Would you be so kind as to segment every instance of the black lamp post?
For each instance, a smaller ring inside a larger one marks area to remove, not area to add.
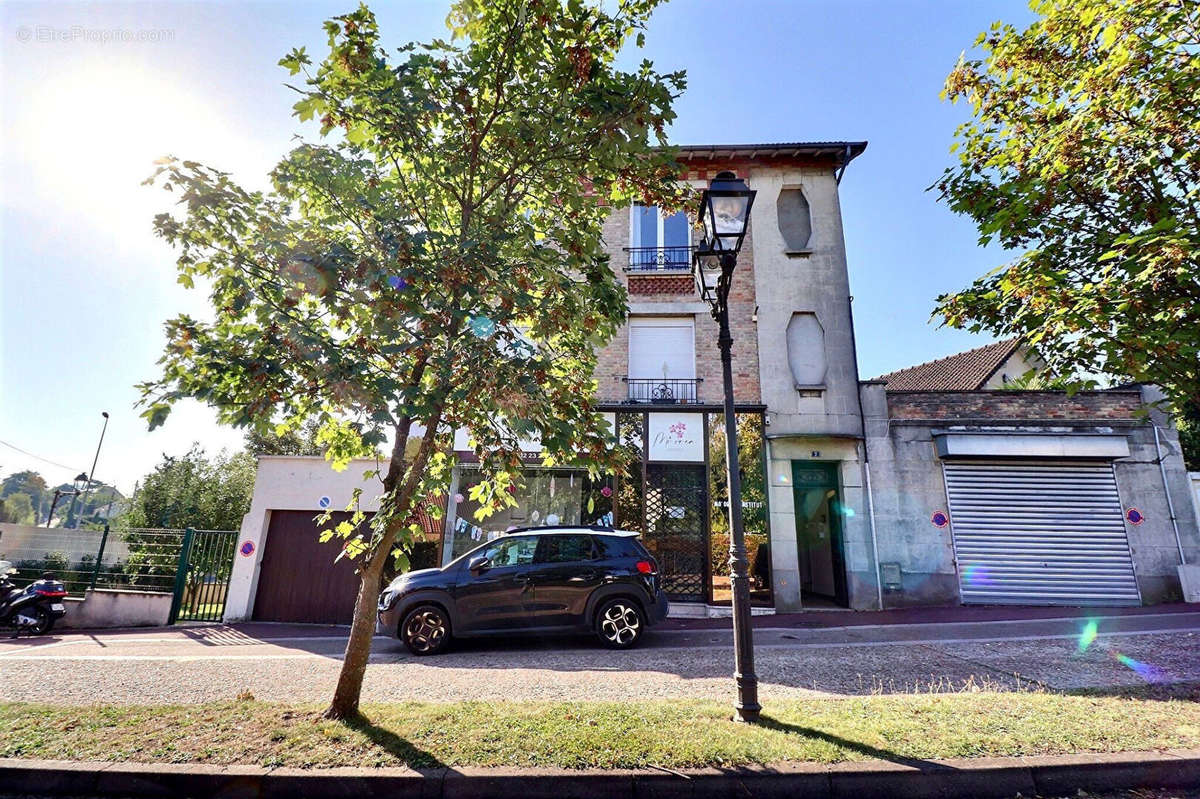
[[[86,494],[90,489],[103,440],[109,419],[109,415],[107,411],[101,411],[104,421],[93,463],[90,475],[86,473],[81,475],[85,481],[82,489],[78,485],[78,477],[76,483],[76,493],[72,500],[68,518],[72,522],[68,525],[77,529],[78,526],[78,518],[74,517],[75,497],[83,497],[83,502],[86,503]],[[85,507],[81,505],[80,510],[81,514],[85,511]]]
[[[738,254],[746,232],[755,193],[731,172],[720,172],[701,196],[700,218],[704,233],[694,257],[694,274],[701,297],[711,306],[713,317],[719,324],[719,346],[723,370],[726,458],[729,504],[731,586],[735,657],[734,674],[738,693],[735,721],[757,722],[761,709],[757,696],[757,678],[754,668],[748,566],[742,515],[741,484],[731,362],[732,337],[729,322],[728,297]]]
[[[47,518],[46,527],[49,528],[51,524],[54,511],[61,496],[70,496],[73,498],[79,495],[87,486],[89,482],[88,476],[85,472],[77,475],[73,482],[74,490],[65,491],[56,487]]]

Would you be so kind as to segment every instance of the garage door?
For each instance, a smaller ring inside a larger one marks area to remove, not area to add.
[[[944,468],[962,600],[966,604],[1094,605],[1140,605],[1120,499],[1111,464],[1091,462],[1013,463],[945,462]]]
[[[334,563],[339,550],[337,540],[319,543],[319,531],[313,511],[272,511],[264,547],[252,618],[257,621],[346,624],[351,621],[359,583],[354,562],[344,558]],[[340,512],[334,514],[328,526],[335,526],[351,514]]]

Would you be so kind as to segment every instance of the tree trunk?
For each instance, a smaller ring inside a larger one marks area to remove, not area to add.
[[[360,585],[355,605],[350,633],[344,655],[343,663],[334,696],[324,716],[330,719],[345,719],[357,716],[361,690],[375,629],[377,604],[381,589],[381,580],[386,558],[366,558],[360,571]]]
[[[380,595],[382,576],[400,527],[404,524],[413,496],[436,439],[436,432],[441,420],[441,404],[429,420],[426,433],[419,449],[411,463],[406,463],[403,454],[412,420],[405,417],[399,425],[388,472],[384,480],[384,508],[393,498],[396,502],[390,511],[394,516],[388,519],[385,533],[363,560],[360,570],[360,585],[342,667],[333,699],[324,716],[330,720],[357,717],[361,690],[375,629],[378,599]]]

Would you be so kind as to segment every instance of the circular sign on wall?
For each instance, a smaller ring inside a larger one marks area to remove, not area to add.
[[[931,521],[933,525],[939,528],[943,528],[947,526],[949,522],[949,518],[945,511],[939,510],[933,513],[931,517]]]
[[[1130,507],[1126,513],[1126,517],[1130,523],[1136,526],[1144,522],[1145,518],[1141,511],[1135,507]]]
[[[241,555],[245,557],[250,557],[255,552],[255,545],[253,541],[247,540],[241,544],[239,550]]]
[[[321,496],[318,501],[319,506],[323,509],[329,508],[331,501],[328,496]]]

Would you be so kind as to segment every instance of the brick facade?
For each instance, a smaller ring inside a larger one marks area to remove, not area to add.
[[[888,415],[893,420],[934,420],[950,422],[973,420],[1084,420],[1133,420],[1143,407],[1140,392],[1125,390],[1080,392],[1071,397],[1061,391],[1037,391],[982,390],[959,392],[919,391],[886,391]]]
[[[663,295],[681,296],[691,298],[694,294],[694,279],[691,275],[667,276],[643,276],[631,275],[628,280],[628,291],[631,297]]]
[[[613,209],[604,226],[604,238],[613,271],[629,292],[629,300],[639,315],[692,316],[695,320],[695,338],[696,376],[702,380],[697,389],[697,399],[702,403],[720,404],[723,397],[720,357],[717,343],[718,327],[697,293],[692,275],[648,276],[631,275],[626,272],[628,257],[625,251],[630,239],[630,208]],[[733,339],[734,396],[737,403],[756,404],[761,403],[757,333],[753,317],[756,309],[753,252],[748,235],[740,254],[730,293],[730,320]],[[628,373],[628,328],[626,324],[599,354],[595,374],[600,402],[623,403],[628,397],[626,384],[622,380]]]

